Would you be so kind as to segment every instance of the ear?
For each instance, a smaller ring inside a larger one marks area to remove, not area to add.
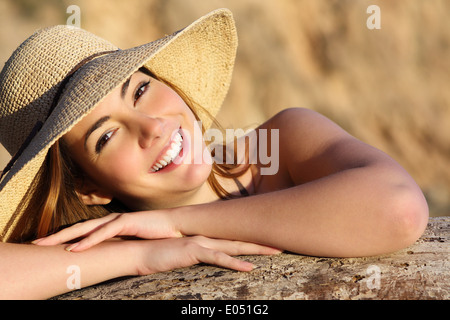
[[[81,201],[86,205],[104,205],[108,204],[112,201],[113,197],[112,195],[108,193],[101,190],[98,186],[87,179],[84,179],[83,183],[81,187],[77,188],[76,192]]]

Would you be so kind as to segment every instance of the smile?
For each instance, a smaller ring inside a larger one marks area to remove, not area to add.
[[[153,173],[163,169],[167,166],[174,161],[174,160],[180,153],[182,149],[182,143],[183,139],[179,131],[174,136],[174,137],[169,147],[161,158],[157,161],[155,163],[150,170]]]

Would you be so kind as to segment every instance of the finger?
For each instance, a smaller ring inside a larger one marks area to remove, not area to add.
[[[202,237],[200,236],[195,239],[200,245],[217,250],[221,251],[229,255],[269,255],[278,254],[282,252],[282,250],[267,246],[254,243],[222,239],[217,239]]]
[[[125,235],[124,231],[124,225],[120,221],[120,219],[116,218],[110,222],[102,225],[98,228],[89,234],[84,238],[82,240],[67,247],[66,248],[67,251],[78,252],[86,250],[104,241],[118,236]],[[126,235],[131,236],[128,232]]]
[[[111,214],[101,218],[89,220],[84,222],[77,223],[58,232],[49,236],[38,239],[32,242],[33,244],[45,246],[55,245],[65,243],[72,240],[85,236],[99,228],[103,225],[117,218],[120,214]]]
[[[223,252],[203,247],[200,247],[198,251],[197,259],[201,262],[213,265],[215,265],[238,271],[250,271],[254,269],[254,265],[248,262],[241,260],[235,258],[230,256]]]
[[[232,255],[272,255],[281,253],[282,251],[278,249],[271,247],[263,245],[247,242],[235,241],[231,241],[233,242],[229,250],[225,250],[226,253]]]

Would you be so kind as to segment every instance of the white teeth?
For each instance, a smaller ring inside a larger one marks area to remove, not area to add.
[[[181,146],[181,142],[183,139],[180,133],[178,131],[174,137],[169,149],[166,152],[161,158],[160,160],[155,163],[151,169],[151,172],[155,172],[160,170],[167,166],[169,164],[177,157],[180,152],[182,148]]]

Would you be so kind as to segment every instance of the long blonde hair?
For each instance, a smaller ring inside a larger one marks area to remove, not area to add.
[[[24,211],[10,238],[9,242],[27,242],[55,232],[65,227],[84,220],[101,217],[114,212],[125,212],[129,211],[125,206],[115,199],[110,204],[102,206],[98,205],[88,206],[81,201],[76,192],[77,188],[82,182],[84,176],[82,171],[69,155],[68,148],[61,138],[50,148],[44,163],[34,180],[26,195],[17,210]],[[228,178],[237,178],[246,172],[249,167],[249,164],[238,165],[236,160],[231,164],[226,164],[224,160],[218,163],[213,162],[212,170],[207,181],[216,194],[223,200],[239,197],[230,193],[218,182],[217,176]],[[177,92],[191,109],[198,121],[200,119],[196,110],[202,110],[202,114],[208,115],[217,128],[221,128],[216,119],[210,115],[202,106],[196,105],[177,87],[163,79],[158,78],[147,69],[141,68],[141,71],[163,82]],[[224,158],[229,150],[224,144]],[[204,134],[206,129],[202,128]]]

